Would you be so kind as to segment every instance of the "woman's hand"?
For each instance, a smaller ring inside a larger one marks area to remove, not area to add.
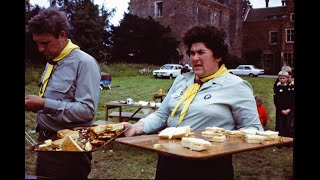
[[[145,133],[143,131],[144,123],[142,122],[138,122],[134,124],[133,124],[126,122],[121,122],[124,124],[124,128],[127,129],[124,134],[127,137],[129,137],[141,134]]]

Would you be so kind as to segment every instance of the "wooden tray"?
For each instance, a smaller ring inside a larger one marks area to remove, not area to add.
[[[209,158],[242,152],[247,151],[265,148],[269,147],[274,146],[289,144],[293,144],[293,138],[285,137],[281,137],[281,141],[273,141],[270,143],[265,145],[261,144],[257,144],[247,143],[245,139],[239,138],[229,138],[222,142],[211,142],[212,146],[211,148],[205,151],[198,152],[182,147],[180,139],[160,139],[156,133],[151,135],[144,135],[129,137],[124,137],[118,138],[114,141],[124,144],[137,147],[144,149],[150,150],[155,152],[170,155],[179,156],[187,158],[204,159]],[[193,135],[188,137],[194,137],[201,138],[201,131],[195,131]],[[158,148],[154,148],[154,144],[159,144],[162,145]]]

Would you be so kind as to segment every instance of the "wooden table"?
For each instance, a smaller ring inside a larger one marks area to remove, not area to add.
[[[148,105],[144,106],[137,104],[128,104],[124,101],[110,101],[105,104],[106,117],[106,121],[108,121],[109,111],[109,109],[118,108],[119,110],[119,122],[123,122],[122,117],[123,119],[122,114],[123,114],[122,109],[124,107],[134,107],[138,109],[130,116],[128,120],[133,119],[136,114],[143,108],[147,108],[156,109],[159,107],[153,106]]]
[[[166,95],[166,93],[154,93],[153,98],[154,102],[155,101],[158,99],[160,99],[160,101],[161,103]]]
[[[264,145],[265,144],[258,144],[246,143],[245,139],[239,138],[229,138],[222,142],[211,142],[212,146],[211,148],[205,151],[198,152],[182,147],[180,139],[160,139],[156,133],[151,135],[144,135],[129,137],[125,137],[117,138],[116,141],[120,143],[145,149],[159,153],[166,154],[188,158],[199,159],[204,159],[209,158],[242,152],[247,151],[260,149],[269,147],[282,145],[289,144],[293,144],[293,138],[285,137],[281,137],[281,141],[273,141],[272,143]],[[195,131],[193,137],[201,138],[201,131]],[[155,148],[153,144],[160,144],[160,148]]]

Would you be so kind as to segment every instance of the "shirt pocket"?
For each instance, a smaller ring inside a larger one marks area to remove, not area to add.
[[[61,82],[51,82],[49,87],[48,85],[47,89],[46,96],[50,98],[51,97],[53,97],[53,99],[60,100],[65,100],[70,98],[67,97],[72,97],[72,94],[74,94],[71,89],[72,85],[72,82],[67,81],[63,81]]]

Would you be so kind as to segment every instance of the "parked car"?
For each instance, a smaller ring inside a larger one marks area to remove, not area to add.
[[[176,64],[167,64],[163,65],[159,70],[154,70],[153,72],[153,76],[156,78],[166,77],[170,79],[177,77],[179,74],[180,76],[180,72],[183,67],[182,65]]]
[[[230,73],[240,76],[259,77],[257,76],[264,74],[264,69],[260,69],[258,68],[254,65],[240,65],[235,69],[228,69]]]

